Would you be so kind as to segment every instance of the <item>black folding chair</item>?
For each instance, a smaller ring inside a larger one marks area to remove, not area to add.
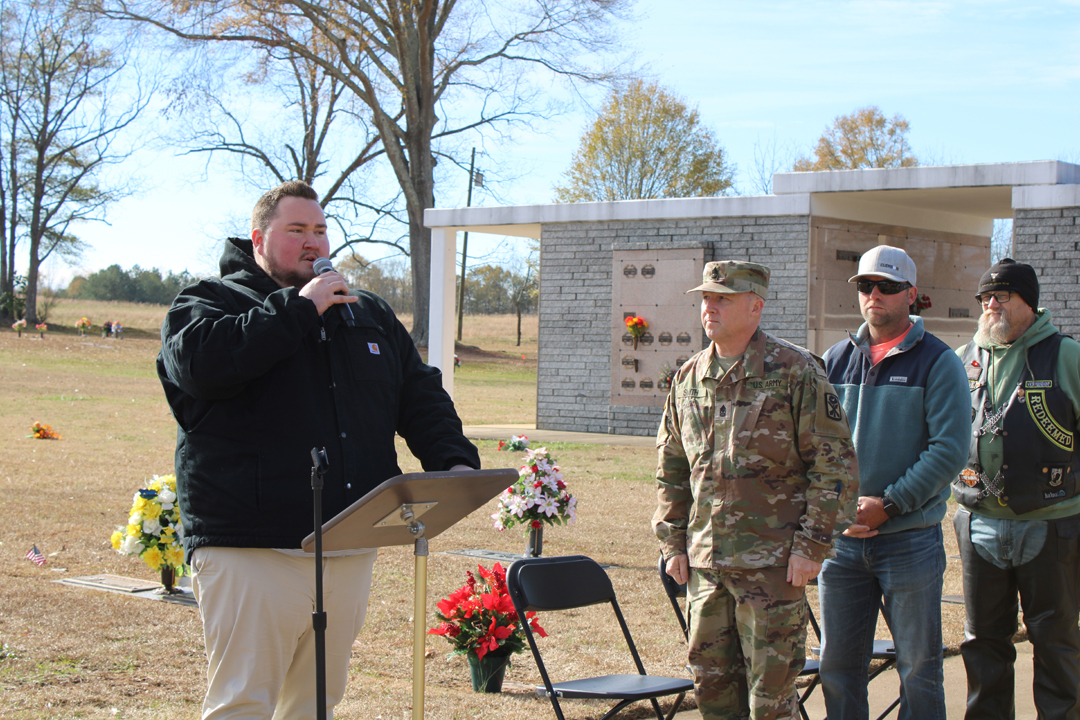
[[[609,576],[595,561],[583,556],[525,558],[515,561],[506,574],[507,587],[516,611],[522,619],[528,611],[561,611],[609,602],[617,619],[639,674],[618,674],[552,683],[531,630],[526,622],[521,623],[544,684],[537,687],[537,694],[549,698],[558,720],[565,720],[559,702],[560,698],[616,699],[617,703],[601,720],[611,718],[631,703],[641,700],[650,700],[658,720],[672,720],[686,694],[694,688],[691,680],[647,675],[618,604]],[[673,706],[666,719],[656,698],[677,695]]]
[[[680,602],[686,598],[686,585],[678,583],[666,572],[666,563],[664,558],[661,554],[658,561],[658,571],[661,582],[672,606],[677,620],[688,641],[689,625]],[[820,683],[818,660],[807,657],[799,677],[811,677],[810,682],[803,690],[799,697],[799,711],[803,720],[810,720],[803,705]],[[819,643],[821,635],[819,626],[808,603],[807,605],[809,620]]]

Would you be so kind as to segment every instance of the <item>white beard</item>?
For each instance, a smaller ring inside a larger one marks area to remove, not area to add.
[[[988,314],[984,312],[980,317],[978,321],[978,328],[975,338],[976,344],[980,346],[986,346],[992,341],[999,344],[1008,344],[1012,329],[1008,317],[1002,313],[997,321],[991,320]]]

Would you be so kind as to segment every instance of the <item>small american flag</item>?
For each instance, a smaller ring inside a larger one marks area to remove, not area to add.
[[[43,566],[46,562],[46,558],[39,550],[35,544],[30,551],[28,551],[25,557],[36,565]]]

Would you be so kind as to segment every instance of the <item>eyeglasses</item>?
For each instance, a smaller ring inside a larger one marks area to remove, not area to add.
[[[876,281],[866,280],[861,280],[857,282],[857,288],[859,293],[869,295],[871,294],[876,286],[883,295],[895,295],[910,287],[911,283],[885,280]]]
[[[1009,291],[999,291],[984,293],[976,295],[977,302],[978,300],[982,306],[988,306],[991,299],[995,299],[1000,304],[1005,304],[1010,301],[1012,293]]]

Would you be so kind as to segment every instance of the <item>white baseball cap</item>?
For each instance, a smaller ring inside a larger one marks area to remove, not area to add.
[[[857,281],[867,276],[879,276],[899,282],[906,282],[916,287],[916,267],[913,261],[903,249],[887,245],[879,245],[862,255],[859,262],[858,273],[849,279],[849,284]]]

